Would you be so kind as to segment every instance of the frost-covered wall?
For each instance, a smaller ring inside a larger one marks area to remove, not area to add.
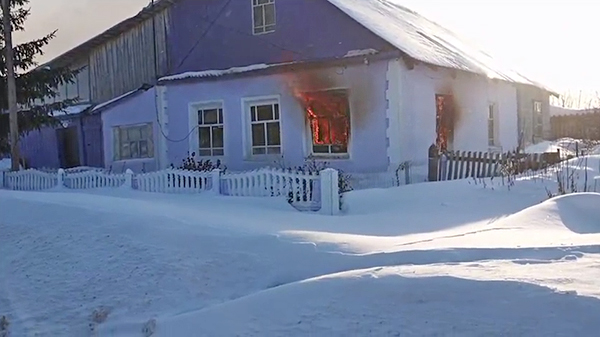
[[[376,61],[369,64],[358,64],[325,68],[321,67],[308,69],[303,67],[290,72],[273,74],[249,74],[217,79],[208,79],[192,82],[167,82],[166,99],[168,122],[168,134],[172,141],[168,141],[168,158],[171,163],[178,165],[192,152],[198,152],[198,136],[197,125],[192,119],[199,107],[216,105],[223,108],[224,142],[224,156],[213,156],[211,160],[222,159],[231,170],[245,170],[272,165],[283,164],[289,166],[302,165],[306,157],[310,155],[311,137],[305,111],[291,88],[295,86],[297,91],[312,91],[326,89],[347,89],[349,95],[351,135],[348,155],[334,158],[324,158],[331,166],[353,172],[385,171],[388,167],[385,111],[387,103],[385,97],[387,61]],[[249,111],[244,101],[262,99],[279,101],[280,115],[282,155],[264,156],[258,159],[248,155],[249,134],[248,123]],[[309,79],[304,81],[298,78]]]
[[[390,121],[390,129],[399,130],[387,133],[397,134],[397,142],[392,142],[389,151],[392,164],[410,161],[414,165],[413,172],[420,179],[426,176],[428,149],[436,141],[436,94],[453,94],[457,115],[454,131],[454,138],[450,145],[450,149],[464,151],[490,151],[488,143],[488,114],[489,104],[493,103],[497,105],[497,150],[507,151],[515,149],[518,143],[517,108],[517,99],[516,90],[512,84],[500,81],[490,81],[483,77],[473,74],[417,64],[410,70],[402,60],[394,60],[389,62],[387,78],[394,93],[388,89],[388,98],[391,104],[387,114]]]

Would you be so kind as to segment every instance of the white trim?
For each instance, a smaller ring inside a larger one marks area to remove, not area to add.
[[[157,152],[157,167],[161,169],[165,169],[169,167],[170,163],[168,161],[168,140],[167,138],[169,133],[168,128],[168,120],[167,97],[166,99],[167,90],[167,86],[157,86],[155,91],[156,97],[156,105],[158,116],[157,134],[155,136],[157,140],[155,151]]]
[[[281,95],[266,95],[264,96],[257,96],[243,97],[241,100],[242,134],[243,150],[243,156],[245,161],[263,161],[283,157],[284,153],[283,126],[283,110],[281,104]],[[279,104],[279,110],[280,140],[280,154],[264,155],[253,155],[252,151],[250,106],[258,104]]]
[[[401,105],[402,86],[401,79],[401,65],[399,59],[389,60],[386,76],[387,86],[385,96],[387,102],[386,117],[387,126],[386,131],[388,165],[388,170],[396,169],[402,161],[402,140]]]
[[[210,100],[206,101],[192,102],[188,104],[188,128],[190,135],[188,139],[188,153],[196,153],[194,160],[205,159],[221,159],[225,156],[227,144],[226,143],[227,127],[225,121],[226,112],[224,106],[224,100]],[[199,151],[199,129],[198,110],[205,109],[211,109],[209,108],[222,109],[223,111],[223,146],[224,156],[200,156]]]
[[[252,34],[255,35],[262,35],[271,33],[275,32],[277,23],[277,13],[276,7],[275,0],[270,0],[271,2],[264,4],[258,5],[254,5],[254,0],[249,0],[251,1],[251,5],[252,27]],[[274,9],[274,17],[273,30],[269,31],[265,31],[257,33],[255,31],[256,28],[254,24],[255,23],[254,10],[255,7],[261,7],[263,8],[263,25],[259,27],[261,27],[266,29],[267,25],[264,22],[264,20],[266,16],[264,16],[264,7],[267,5],[271,4],[272,2]]]

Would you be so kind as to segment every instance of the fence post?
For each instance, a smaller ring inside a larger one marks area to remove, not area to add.
[[[438,181],[438,171],[439,159],[438,150],[435,144],[433,144],[429,147],[428,162],[428,181]]]
[[[221,170],[219,169],[215,169],[211,172],[212,184],[212,189],[213,194],[218,195],[222,194],[221,193],[220,183],[221,177]]]
[[[0,189],[4,188],[5,186],[5,171],[1,170],[0,171]]]
[[[340,205],[339,182],[339,175],[338,171],[334,169],[328,168],[320,172],[320,180],[321,202],[321,213],[325,215],[338,215],[340,212]]]
[[[123,185],[124,188],[129,189],[133,189],[133,179],[134,173],[131,169],[127,169],[125,173],[125,182]]]
[[[64,184],[65,172],[62,168],[58,170],[57,175],[57,188],[60,189],[64,188]]]

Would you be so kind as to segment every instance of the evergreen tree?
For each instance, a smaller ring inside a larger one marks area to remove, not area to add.
[[[13,46],[16,76],[17,98],[19,106],[19,130],[22,135],[47,125],[53,125],[58,122],[52,115],[54,111],[60,111],[76,102],[76,99],[68,99],[55,102],[59,86],[72,82],[79,71],[70,69],[65,66],[39,66],[35,59],[43,53],[43,47],[49,44],[55,36],[56,30],[47,35],[35,40]],[[11,12],[11,20],[13,32],[25,31],[25,23],[30,13],[29,0],[10,0]],[[6,64],[3,52],[0,58],[0,111],[6,112],[8,108],[6,74]],[[10,152],[8,143],[9,135],[9,119],[7,113],[0,113],[0,153],[6,153]],[[0,47],[3,51],[5,47],[4,32],[0,16]]]

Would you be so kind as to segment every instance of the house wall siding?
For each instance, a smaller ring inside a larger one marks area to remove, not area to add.
[[[401,65],[399,73],[401,77],[399,114],[401,144],[397,150],[401,153],[396,155],[400,162],[408,161],[412,163],[415,181],[424,180],[427,173],[428,148],[436,141],[436,111],[435,94],[453,94],[459,116],[455,124],[454,137],[451,149],[462,151],[489,151],[487,126],[488,106],[490,102],[498,103],[498,141],[503,151],[514,150],[517,145],[517,113],[516,90],[510,83],[498,81],[490,81],[481,76],[439,68],[433,68],[420,64],[409,70],[402,61],[398,61]]]
[[[135,172],[144,172],[153,171],[158,168],[157,159],[158,157],[156,152],[160,131],[156,122],[157,118],[156,101],[155,97],[156,93],[154,88],[140,92],[113,105],[102,112],[104,155],[105,168],[109,168],[114,172],[124,172],[128,169],[132,169]],[[153,158],[125,160],[114,160],[115,146],[113,136],[113,131],[114,127],[140,124],[151,123],[153,126],[153,132],[154,154]]]
[[[266,75],[242,76],[226,79],[213,80],[190,83],[169,83],[166,91],[169,120],[168,125],[170,138],[178,141],[168,141],[168,152],[170,162],[177,166],[191,153],[198,150],[190,147],[190,141],[186,140],[186,135],[197,138],[197,132],[190,129],[190,104],[198,102],[221,101],[224,109],[225,155],[222,159],[229,169],[238,171],[278,165],[293,166],[302,165],[309,154],[311,140],[305,111],[290,89],[290,85],[302,91],[337,88],[347,88],[349,93],[351,134],[349,159],[324,159],[333,167],[353,172],[375,172],[387,170],[388,166],[385,111],[387,106],[385,97],[387,61],[378,61],[367,65],[363,64],[344,67],[334,67],[306,70],[298,70],[292,73]],[[242,106],[242,99],[274,95],[279,97],[281,119],[282,155],[258,161],[244,158],[244,129],[247,122],[243,115],[249,112]],[[325,84],[307,85],[305,81],[297,78],[318,77]]]
[[[518,109],[519,117],[519,124],[518,129],[522,139],[520,145],[523,147],[540,142],[545,139],[551,139],[550,110],[549,93],[537,88],[523,85],[519,85],[517,92]],[[543,126],[543,135],[541,138],[534,135],[534,119],[533,102],[536,100],[542,102]]]
[[[219,69],[263,63],[274,63],[344,57],[351,50],[375,49],[381,51],[393,49],[388,43],[369,31],[325,0],[275,0],[276,12],[276,26],[274,32],[253,36],[252,9],[252,0],[206,0],[202,1],[184,0],[175,4],[172,8],[172,28],[169,42],[170,62],[169,73],[173,74],[188,71]]]
[[[108,42],[92,50],[89,56],[89,69],[91,98],[94,103],[101,103],[140,87],[144,83],[154,83],[156,79],[166,73],[168,60],[167,45],[167,37],[169,33],[170,17],[170,9],[165,9],[155,15]],[[154,59],[155,47],[157,57]]]

